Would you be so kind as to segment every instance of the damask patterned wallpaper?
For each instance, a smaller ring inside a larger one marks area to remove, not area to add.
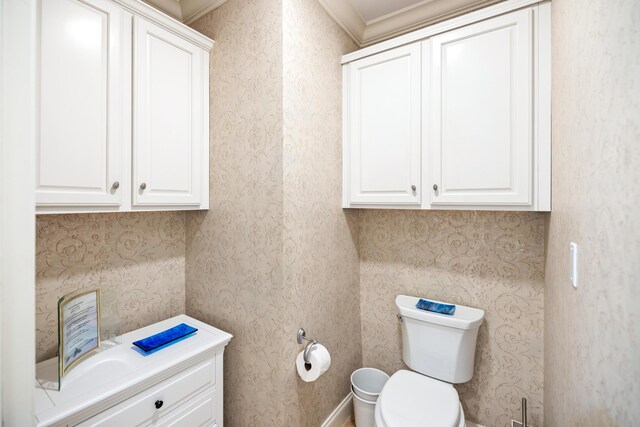
[[[285,389],[286,370],[294,366],[291,357],[284,348],[285,338],[295,340],[295,331],[285,331],[283,276],[283,230],[282,153],[283,149],[282,76],[282,0],[230,0],[191,26],[216,41],[211,54],[210,83],[210,128],[211,132],[210,207],[209,212],[190,214],[187,220],[186,255],[186,275],[187,313],[235,335],[225,350],[224,389],[225,424],[229,426],[285,426],[285,396],[293,391]]]
[[[39,362],[57,355],[57,302],[60,297],[78,289],[96,287],[117,292],[123,333],[183,313],[185,308],[185,214],[178,212],[147,213],[80,214],[76,215],[39,215],[36,221],[36,355]]]
[[[613,5],[607,2],[585,2],[574,0],[552,0],[553,64],[552,106],[553,110],[553,211],[550,218],[545,283],[545,425],[550,426],[629,426],[638,424],[640,417],[640,219],[640,25],[640,3],[636,0],[619,0]],[[572,241],[579,244],[579,286],[573,290],[569,280],[569,245]]]
[[[542,427],[543,362],[544,213],[455,212],[380,210],[364,210],[360,213],[361,301],[363,364],[381,369],[390,374],[406,367],[402,361],[400,325],[396,317],[395,297],[400,294],[431,298],[480,308],[485,311],[485,318],[479,332],[474,379],[457,387],[467,419],[488,426],[505,426],[520,414],[520,398],[527,397],[529,406],[529,423]]]
[[[342,72],[340,58],[342,54],[355,50],[356,46],[327,13],[317,0],[284,0],[283,93],[284,117],[283,181],[284,201],[283,235],[284,249],[283,268],[286,304],[285,322],[287,354],[287,382],[295,393],[287,396],[294,400],[286,404],[290,417],[284,425],[318,427],[349,392],[351,372],[362,366],[359,303],[358,211],[341,209],[342,144],[341,89]],[[332,357],[331,367],[317,382],[305,383],[299,379],[292,362],[302,347],[295,342],[295,331],[303,326],[310,336],[316,338],[329,349]]]
[[[225,353],[225,423],[240,426],[317,426],[349,392],[349,374],[361,364],[356,213],[344,213],[340,207],[341,145],[341,78],[340,55],[356,48],[316,1],[231,0],[194,24],[194,28],[217,40],[211,58],[211,211],[187,217],[186,259],[187,313],[230,331],[234,336]],[[297,328],[302,327],[328,347],[333,356],[332,367],[319,381],[307,385],[298,378],[294,360],[302,347],[295,342]]]

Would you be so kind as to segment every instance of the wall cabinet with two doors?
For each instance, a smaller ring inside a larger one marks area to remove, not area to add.
[[[550,4],[511,0],[348,55],[343,58],[344,96],[343,207],[358,208],[463,209],[549,211],[550,204]]]
[[[208,127],[209,54],[213,41],[137,0],[42,0],[40,6],[41,54],[39,132],[36,199],[38,213],[67,212],[208,209],[209,136]]]

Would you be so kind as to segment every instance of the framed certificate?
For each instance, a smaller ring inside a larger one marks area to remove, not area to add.
[[[70,294],[61,298],[58,303],[59,337],[59,350],[58,354],[59,364],[59,378],[63,376],[78,363],[91,355],[100,348],[100,289],[94,289]]]

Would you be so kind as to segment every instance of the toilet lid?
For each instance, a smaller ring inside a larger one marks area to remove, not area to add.
[[[406,427],[457,427],[460,419],[460,406],[459,397],[454,387],[450,384],[427,377],[417,373],[405,370],[400,370],[390,377],[378,398],[378,403],[383,421],[389,427],[401,426]]]

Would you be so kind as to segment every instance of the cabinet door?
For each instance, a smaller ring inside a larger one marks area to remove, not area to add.
[[[209,400],[214,398],[214,385],[216,381],[215,364],[214,360],[209,359],[188,368],[181,372],[113,406],[78,424],[73,424],[78,427],[140,426],[144,426],[153,424],[163,417],[172,414],[172,411],[185,411],[185,405],[189,406],[198,395],[208,390]],[[215,418],[215,408],[213,404],[209,413],[211,418]],[[202,413],[197,418],[202,418]],[[160,406],[156,403],[160,401]]]
[[[525,206],[532,204],[533,131],[532,126],[532,76],[533,68],[532,11],[527,9],[498,17],[440,35],[432,38],[431,81],[430,99],[424,100],[431,103],[429,124],[431,156],[431,205]]]
[[[134,205],[198,205],[201,199],[202,163],[203,147],[208,141],[208,135],[203,135],[204,105],[208,64],[204,63],[205,54],[204,50],[179,36],[141,18],[135,17],[134,64],[134,86],[133,195]]]
[[[414,43],[353,62],[349,66],[349,76],[347,101],[349,110],[348,119],[348,164],[349,188],[347,206],[368,205],[420,205],[420,189],[421,106],[420,43]]]
[[[126,105],[124,93],[130,88],[130,73],[125,71],[131,52],[131,15],[125,12],[114,2],[107,0],[47,0],[41,2],[40,136],[37,148],[37,179],[36,198],[39,206],[117,206],[121,203],[123,188],[123,146],[130,142],[126,131],[129,109]]]
[[[161,418],[156,422],[151,425],[158,427],[197,427],[212,426],[216,425],[215,420],[215,400],[216,398],[214,389],[212,388],[194,398],[167,415]]]

